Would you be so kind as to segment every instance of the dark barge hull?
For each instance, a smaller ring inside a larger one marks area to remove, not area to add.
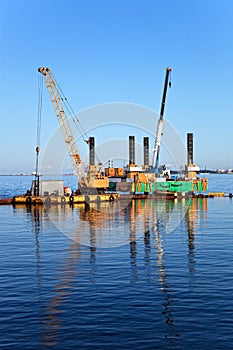
[[[232,193],[227,194],[224,192],[210,192],[206,194],[199,193],[175,193],[157,192],[159,193],[147,194],[115,194],[112,199],[111,194],[105,195],[100,196],[101,201],[108,201],[110,202],[116,200],[142,200],[140,199],[147,200],[152,200],[156,199],[171,200],[180,199],[178,200],[189,198],[206,198],[223,197],[227,197],[231,198],[233,197]],[[27,201],[25,197],[21,197],[5,198],[0,198],[0,205],[24,204],[27,205],[48,204],[48,202],[40,197],[33,198]],[[80,196],[80,198],[77,196],[72,199],[71,201],[69,197],[65,197],[65,201],[60,198],[57,198],[53,200],[49,201],[49,204],[72,204],[85,203],[86,201],[84,196]],[[93,199],[91,198],[90,202],[97,202],[97,196],[93,197]],[[22,200],[19,199],[22,198]]]

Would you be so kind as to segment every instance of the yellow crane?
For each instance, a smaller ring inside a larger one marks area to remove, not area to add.
[[[60,94],[57,86],[56,81],[50,69],[51,68],[39,67],[38,70],[40,73],[44,75],[46,86],[48,90],[49,94],[56,116],[57,116],[59,125],[64,139],[74,172],[75,176],[79,174],[79,165],[81,164],[81,160],[79,152],[74,138],[72,132],[68,119],[66,115]]]
[[[58,85],[52,73],[50,68],[44,67],[39,67],[38,70],[39,73],[43,74],[45,81],[54,110],[57,117],[60,128],[67,148],[68,154],[70,158],[73,168],[75,175],[80,175],[80,165],[82,162],[77,145],[74,138],[65,110],[63,103],[63,100],[59,91]],[[89,165],[89,170],[86,176],[80,178],[78,182],[79,184],[79,188],[82,192],[86,192],[90,193],[96,190],[99,194],[109,187],[109,181],[107,177],[102,175],[100,169],[92,165]],[[84,140],[88,143],[89,143],[89,140]]]

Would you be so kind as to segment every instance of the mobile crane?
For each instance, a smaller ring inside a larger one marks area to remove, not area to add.
[[[43,67],[39,67],[38,70],[39,73],[43,74],[48,92],[56,115],[58,120],[59,125],[63,136],[75,175],[80,176],[80,166],[82,162],[71,128],[69,121],[67,117],[63,103],[63,100],[60,93],[55,79],[52,73],[50,68]],[[109,181],[107,177],[102,175],[101,171],[98,167],[94,167],[89,164],[88,174],[79,178],[78,183],[79,190],[83,193],[87,193],[91,194],[96,192],[99,193],[103,193],[107,189],[109,185]],[[88,143],[89,143],[89,140],[84,140]]]
[[[165,106],[167,90],[169,84],[169,88],[171,86],[171,82],[169,81],[169,77],[171,73],[172,69],[169,67],[166,68],[166,73],[164,87],[162,99],[160,114],[157,126],[157,129],[155,141],[153,152],[153,157],[152,166],[155,170],[155,173],[158,174],[159,158],[160,145],[161,141],[163,125],[163,118]]]

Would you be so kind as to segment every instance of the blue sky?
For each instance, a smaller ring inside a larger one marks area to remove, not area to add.
[[[54,0],[46,1],[10,0],[0,3],[1,25],[0,29],[1,47],[0,69],[1,117],[0,160],[0,173],[33,171],[35,166],[36,127],[38,100],[38,78],[37,67],[42,66],[50,67],[76,112],[97,104],[113,102],[128,102],[138,104],[159,112],[166,66],[172,66],[172,88],[169,92],[165,113],[165,117],[176,129],[185,142],[187,132],[194,132],[195,162],[201,166],[206,166],[210,168],[233,167],[233,40],[233,0],[189,0],[140,0],[100,0],[96,1]],[[57,126],[57,122],[46,89],[44,89],[41,146],[42,150]]]

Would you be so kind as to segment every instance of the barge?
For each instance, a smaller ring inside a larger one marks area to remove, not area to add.
[[[129,136],[129,161],[127,167],[123,168],[115,168],[111,167],[103,169],[103,163],[95,164],[95,137],[90,137],[85,141],[89,146],[89,164],[86,176],[81,176],[80,169],[82,162],[66,113],[67,108],[63,94],[58,85],[50,69],[45,67],[39,67],[38,69],[42,79],[44,78],[53,107],[58,120],[59,124],[71,162],[75,174],[78,178],[78,190],[74,192],[64,186],[63,180],[46,180],[40,181],[40,176],[38,172],[39,157],[40,147],[36,146],[36,166],[35,179],[32,183],[31,189],[21,196],[15,196],[11,199],[0,200],[0,204],[24,204],[28,205],[37,204],[69,204],[84,203],[88,205],[91,202],[112,202],[118,199],[150,199],[159,198],[170,199],[190,197],[196,196],[208,190],[208,180],[205,178],[201,179],[196,177],[196,172],[198,168],[193,162],[193,134],[188,133],[187,147],[188,145],[188,157],[186,167],[185,176],[174,179],[170,178],[170,172],[166,169],[165,165],[159,168],[159,156],[163,125],[163,120],[166,97],[168,86],[171,86],[171,68],[167,66],[161,107],[153,151],[153,158],[152,165],[149,165],[149,137],[144,137],[144,165],[138,166],[135,160],[135,136]],[[40,130],[41,116],[42,115],[38,114],[38,126],[37,130]],[[40,135],[38,133],[37,140],[39,146]],[[38,112],[42,109],[38,107]],[[40,96],[39,101],[43,100]]]
[[[96,193],[79,193],[78,191],[74,192],[68,187],[64,186],[64,180],[45,180],[39,181],[33,179],[31,189],[24,194],[20,196],[15,196],[11,199],[13,204],[24,204],[28,205],[35,204],[43,204],[47,205],[54,204],[69,204],[84,203],[88,204],[91,202],[110,202],[114,201],[119,198],[119,193],[103,193],[101,194],[96,191]]]

